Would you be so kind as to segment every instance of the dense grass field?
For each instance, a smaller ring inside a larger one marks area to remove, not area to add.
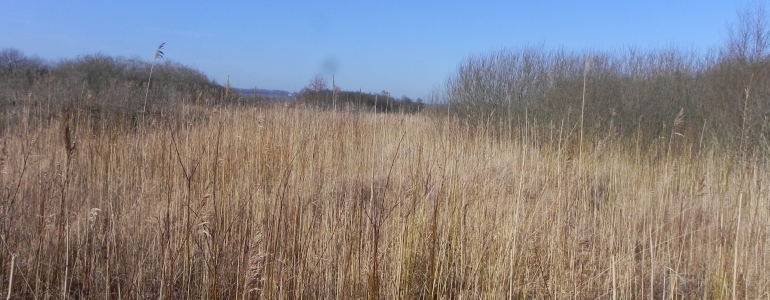
[[[50,118],[38,118],[27,105],[5,110],[0,154],[2,295],[10,298],[161,299],[266,299],[289,298],[334,299],[693,299],[766,298],[770,296],[770,201],[766,159],[689,143],[678,143],[675,125],[659,139],[658,151],[645,150],[611,136],[580,146],[572,126],[525,126],[504,134],[485,126],[471,126],[460,120],[428,114],[378,114],[356,111],[329,111],[283,105],[201,107],[185,103],[171,116],[154,116],[152,121],[133,126],[77,109],[54,112]]]

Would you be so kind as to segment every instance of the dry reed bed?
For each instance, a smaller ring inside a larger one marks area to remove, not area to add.
[[[93,122],[86,117],[59,118],[48,126],[17,126],[3,134],[3,220],[2,283],[15,297],[60,298],[66,295],[87,298],[300,298],[616,298],[674,298],[767,297],[770,292],[768,245],[770,181],[759,158],[740,165],[726,153],[704,150],[695,157],[673,153],[655,161],[610,143],[601,151],[587,150],[583,156],[529,139],[525,133],[514,139],[498,139],[483,128],[470,129],[456,122],[415,115],[382,115],[330,112],[277,106],[268,108],[217,109],[196,122],[162,121],[136,131]],[[65,145],[67,129],[70,133],[69,150]]]

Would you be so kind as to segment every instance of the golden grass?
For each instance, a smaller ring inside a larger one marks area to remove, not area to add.
[[[649,157],[610,140],[580,156],[572,149],[537,140],[523,130],[514,138],[497,138],[486,128],[469,128],[460,122],[417,115],[382,115],[315,111],[311,109],[273,106],[258,108],[218,108],[194,123],[179,119],[156,122],[142,133],[112,126],[104,118],[96,125],[87,117],[57,118],[46,126],[23,121],[3,133],[2,188],[2,284],[17,298],[204,298],[239,299],[318,298],[322,299],[509,298],[593,299],[598,298],[761,298],[770,296],[770,258],[768,254],[770,180],[763,159],[735,160],[732,154],[702,148],[695,156],[675,147],[662,157]],[[189,105],[185,111],[201,110]]]

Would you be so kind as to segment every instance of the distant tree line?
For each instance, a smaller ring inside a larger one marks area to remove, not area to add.
[[[405,113],[419,113],[425,106],[419,98],[415,101],[405,95],[400,98],[392,97],[386,90],[378,94],[372,93],[364,93],[360,91],[342,91],[339,87],[335,86],[329,89],[326,80],[320,76],[315,76],[311,81],[296,97],[298,102],[304,104],[325,109],[352,110],[375,112],[384,113],[390,112]]]

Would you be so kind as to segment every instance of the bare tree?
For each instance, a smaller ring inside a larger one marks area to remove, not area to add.
[[[732,58],[740,59],[747,63],[757,63],[766,59],[770,53],[770,23],[766,10],[763,5],[757,5],[748,7],[738,13],[738,18],[737,23],[730,25],[727,30],[728,30],[727,44],[725,48],[727,52],[722,54]]]
[[[328,86],[326,80],[322,75],[318,74],[311,79],[309,84],[307,87],[309,90],[317,92],[328,90]]]
[[[0,69],[12,70],[17,69],[39,69],[44,66],[44,62],[40,58],[36,57],[28,57],[21,51],[17,49],[11,48],[8,48],[0,50]]]

